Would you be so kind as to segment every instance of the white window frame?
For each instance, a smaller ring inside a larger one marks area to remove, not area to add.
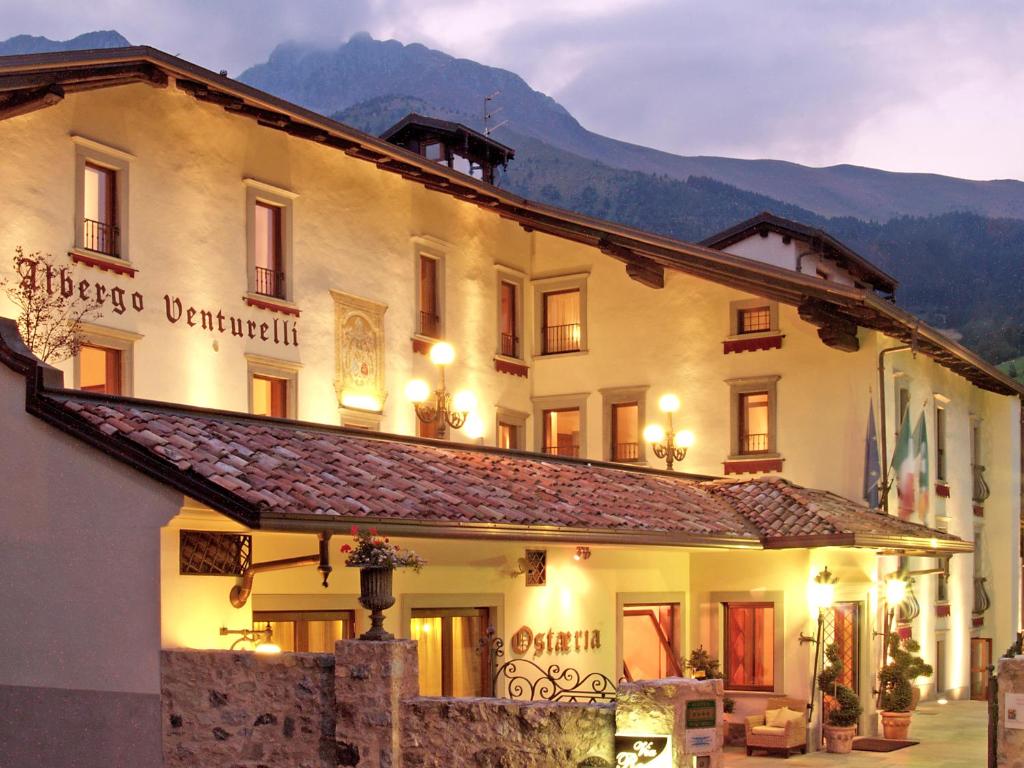
[[[298,373],[302,366],[298,363],[247,353],[245,357],[247,364],[246,383],[248,402],[248,412],[253,415],[253,377],[257,375],[285,380],[287,384],[286,419],[294,420],[298,418]]]
[[[283,304],[294,307],[294,270],[293,266],[294,218],[293,202],[299,196],[292,191],[251,178],[245,177],[242,181],[245,187],[246,225],[246,298],[257,301]],[[282,270],[284,274],[284,299],[256,293],[255,260],[255,209],[258,202],[281,209],[281,225],[282,229],[281,248]]]
[[[436,341],[444,339],[447,333],[446,267],[447,255],[450,249],[449,244],[437,238],[426,236],[417,236],[412,238],[413,246],[414,302],[414,314],[412,320],[412,338],[431,344]],[[438,335],[434,337],[426,336],[420,332],[421,302],[421,281],[420,260],[422,256],[432,259],[436,262],[436,293],[438,324]]]
[[[533,336],[535,354],[532,359],[554,359],[586,354],[589,349],[589,327],[587,294],[588,272],[533,278],[535,330]],[[579,295],[581,328],[580,333],[580,350],[573,352],[544,354],[544,346],[545,294],[578,289]]]
[[[132,397],[134,393],[134,344],[143,338],[141,334],[93,324],[80,324],[79,329],[79,339],[83,344],[121,351],[121,378],[120,387],[122,396]],[[73,376],[74,388],[81,389],[81,377],[80,354],[73,357]]]
[[[70,138],[75,146],[75,163],[74,228],[71,251],[95,261],[109,262],[115,265],[131,263],[130,256],[130,167],[135,156],[125,151],[73,133]],[[116,204],[116,224],[118,228],[118,256],[112,256],[84,248],[84,196],[85,168],[87,163],[97,165],[115,172]]]
[[[585,458],[589,456],[588,443],[587,414],[587,402],[590,393],[574,393],[563,395],[545,396],[533,398],[534,416],[534,441],[536,452],[545,454],[544,438],[544,412],[549,410],[572,409],[578,409],[580,421],[579,458]],[[546,454],[557,458],[556,454]]]
[[[612,419],[613,405],[636,402],[638,406],[638,459],[634,461],[624,461],[619,463],[634,465],[647,465],[647,445],[643,438],[643,430],[646,423],[646,400],[650,385],[639,385],[631,387],[604,388],[600,390],[602,397],[602,460],[615,462],[611,441],[614,430]]]

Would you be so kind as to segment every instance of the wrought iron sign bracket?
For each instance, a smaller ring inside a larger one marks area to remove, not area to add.
[[[330,564],[329,550],[330,532],[323,532],[318,535],[318,554],[281,559],[252,564],[245,569],[242,574],[242,582],[232,587],[228,598],[234,608],[242,608],[247,602],[252,591],[254,578],[257,573],[269,572],[308,565],[316,565],[322,576],[322,586],[326,589],[332,568]]]

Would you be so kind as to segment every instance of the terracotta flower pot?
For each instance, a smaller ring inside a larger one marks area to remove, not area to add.
[[[823,729],[827,752],[843,754],[848,753],[852,751],[852,742],[857,730],[856,726],[837,726],[825,725]]]
[[[912,716],[910,712],[893,712],[883,711],[881,713],[884,738],[892,740],[906,740]]]
[[[384,610],[394,605],[395,599],[392,592],[393,574],[393,569],[388,567],[365,567],[360,569],[360,594],[359,601],[360,605],[371,612],[371,628],[360,636],[360,640],[373,640],[378,641],[393,640],[394,636],[383,629]]]

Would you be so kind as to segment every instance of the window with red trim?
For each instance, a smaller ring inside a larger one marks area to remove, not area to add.
[[[723,603],[725,636],[724,670],[727,690],[774,690],[774,648],[775,644],[774,603],[743,602]]]

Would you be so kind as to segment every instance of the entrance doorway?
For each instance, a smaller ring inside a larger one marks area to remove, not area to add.
[[[622,630],[622,654],[623,664],[622,675],[627,681],[660,679],[671,676],[682,676],[676,635],[679,607],[678,603],[623,605]]]
[[[297,652],[334,653],[336,641],[354,637],[354,610],[322,611],[253,611],[253,627],[259,629],[269,624],[272,631],[272,640],[285,652]]]
[[[421,695],[467,697],[490,696],[492,686],[489,653],[484,640],[490,621],[490,611],[486,608],[459,608],[437,609],[412,609],[409,637],[417,641]]]
[[[989,668],[992,664],[992,640],[988,638],[971,638],[970,647],[971,668],[970,673],[970,696],[972,700],[986,701],[988,697],[988,689],[990,673]]]

